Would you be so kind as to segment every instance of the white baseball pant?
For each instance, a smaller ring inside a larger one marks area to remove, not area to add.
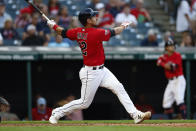
[[[55,109],[55,111],[56,117],[60,118],[71,113],[75,110],[79,110],[88,108],[92,102],[98,87],[102,87],[106,88],[110,90],[115,94],[117,95],[120,101],[125,108],[127,112],[131,115],[131,114],[135,114],[137,111],[137,110],[129,97],[123,86],[117,79],[113,74],[113,73],[109,71],[106,67],[103,67],[103,69],[99,69],[95,70],[91,69],[94,67],[86,66],[80,69],[79,75],[82,83],[81,92],[81,98],[77,100],[75,100],[61,107]]]
[[[186,82],[184,77],[183,75],[176,78],[177,79],[169,80],[169,81],[165,90],[163,98],[163,108],[171,108],[174,102],[176,101],[176,104],[179,105],[183,103],[184,103],[184,97],[186,86]]]

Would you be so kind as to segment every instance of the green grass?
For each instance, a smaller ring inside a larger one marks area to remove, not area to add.
[[[0,125],[0,129],[0,131],[196,131],[196,128],[194,127],[162,127],[158,127],[148,126],[148,124],[155,124],[174,123],[196,123],[196,120],[149,120],[142,122],[147,124],[145,125],[140,125],[142,126],[136,125],[128,125],[130,126],[122,125],[123,126],[117,125],[110,126],[106,125],[98,126],[99,125],[93,126],[82,126],[78,125],[74,126],[66,126],[61,125],[53,126],[48,126],[48,122],[46,121],[16,121],[2,122]],[[111,123],[118,124],[126,124],[133,123],[133,121],[129,120],[117,120],[119,121],[113,120],[104,120],[100,121],[61,121],[58,123],[63,124],[107,124]],[[13,126],[7,126],[5,127],[1,126],[2,125],[7,125],[6,124],[11,125]],[[15,126],[12,124],[20,124],[20,125],[21,126]],[[23,124],[26,126],[22,126],[21,124]],[[37,125],[39,124],[44,124],[42,125]]]
[[[88,124],[101,123],[133,123],[133,120],[86,120],[82,121],[59,121],[59,123],[72,124],[70,123],[82,124],[80,123],[85,124],[86,124],[90,123]],[[151,124],[155,123],[159,124],[157,123],[196,123],[196,120],[146,120],[142,123],[147,123]],[[2,124],[21,124],[23,123],[26,124],[24,123],[29,124],[33,124],[48,123],[48,121],[3,121]]]
[[[139,127],[121,126],[108,126],[102,127],[104,126],[84,127],[69,126],[67,127],[2,127],[1,126],[0,131],[195,131],[196,129],[196,128],[183,128],[165,127]]]

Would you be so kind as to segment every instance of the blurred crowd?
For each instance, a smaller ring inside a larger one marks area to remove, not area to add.
[[[196,0],[159,0],[161,6],[163,6],[166,13],[167,12],[169,14],[170,18],[169,22],[171,23],[169,24],[176,24],[176,31],[181,33],[182,35],[182,41],[180,44],[180,46],[186,47],[189,46],[195,46],[196,42]]]
[[[32,6],[28,5],[20,10],[20,12],[14,20],[6,11],[6,5],[4,0],[0,0],[0,45],[10,46],[14,45],[23,46],[38,46],[61,47],[69,47],[77,45],[68,39],[62,39],[62,37],[57,35],[48,27],[45,19],[41,17],[39,13],[35,11],[35,10]],[[88,7],[99,11],[97,27],[111,28],[118,25],[124,21],[133,21],[136,26],[151,22],[153,22],[152,18],[147,10],[144,5],[144,0],[88,0],[87,3],[89,2]],[[176,21],[177,32],[182,32],[182,37],[183,35],[181,46],[194,46],[196,31],[196,0],[160,0],[159,3],[163,6],[170,16],[170,23],[172,24]],[[81,26],[77,18],[77,15],[71,15],[67,6],[63,4],[58,0],[48,0],[48,3],[46,3],[41,0],[33,0],[34,4],[45,14],[50,18],[55,20],[57,24],[63,27],[68,29],[77,27]],[[153,29],[149,29],[145,36],[141,37],[140,42],[135,46],[163,46],[164,41],[169,38],[174,38],[174,33],[168,31],[163,34],[162,41],[158,40],[159,39],[157,31]]]
[[[47,100],[43,97],[39,95],[36,95],[36,100],[35,98],[36,104],[36,108],[35,106],[32,110],[32,120],[38,120],[45,121],[49,120],[49,116],[50,117],[52,112],[52,108],[47,105]],[[78,111],[75,111],[68,115],[60,119],[65,120],[83,120],[83,114],[81,110],[76,110]],[[69,95],[65,98],[56,102],[55,107],[59,107],[64,105],[71,101],[72,101],[77,98],[74,97],[76,96],[69,94],[71,95]]]
[[[35,104],[33,109],[32,107],[32,120],[47,121],[51,115],[52,111],[52,108],[49,106],[48,106],[46,98],[43,97],[38,94],[35,98]],[[28,116],[27,116],[21,119],[14,113],[10,112],[11,105],[10,104],[5,98],[1,97],[0,98],[0,122],[3,121],[10,121],[25,120],[29,120]],[[77,110],[62,118],[60,119],[63,120],[83,120],[83,112],[81,110]],[[74,95],[70,94],[65,98],[56,102],[53,106],[53,107],[57,107],[62,106],[77,98]],[[24,113],[23,115],[25,115]]]

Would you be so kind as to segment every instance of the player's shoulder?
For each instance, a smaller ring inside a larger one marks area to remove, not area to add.
[[[182,55],[178,52],[176,51],[174,52],[176,56],[180,56]]]
[[[166,54],[163,54],[158,57],[160,58],[165,58],[166,56]]]
[[[78,31],[82,30],[82,27],[79,27],[70,29],[68,30]]]

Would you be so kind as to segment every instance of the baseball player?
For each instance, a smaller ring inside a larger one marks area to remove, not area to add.
[[[180,53],[176,52],[175,49],[175,44],[170,38],[165,44],[165,51],[166,53],[159,57],[157,61],[157,66],[160,66],[164,68],[166,78],[168,79],[168,83],[164,93],[163,100],[163,104],[164,112],[168,115],[169,119],[172,119],[173,110],[172,106],[175,101],[179,109],[183,119],[187,118],[186,117],[186,106],[184,102],[184,97],[186,86],[186,82],[184,77],[183,74],[182,59]]]
[[[110,90],[117,95],[121,103],[122,103],[126,110],[134,120],[135,123],[139,123],[146,119],[151,118],[151,112],[144,112],[138,111],[132,102],[128,95],[123,86],[112,73],[111,71],[104,66],[105,57],[102,42],[104,41],[108,41],[111,37],[121,33],[124,29],[133,24],[132,22],[126,22],[121,24],[120,26],[113,29],[108,29],[96,28],[97,16],[98,12],[94,11],[90,8],[87,8],[80,12],[78,17],[80,22],[84,27],[76,28],[67,30],[60,27],[52,20],[47,21],[48,25],[55,30],[57,34],[62,35],[62,37],[77,41],[81,49],[83,56],[83,61],[84,65],[81,69],[79,73],[80,79],[82,84],[81,91],[81,98],[77,100],[71,101],[71,102],[53,110],[49,122],[53,124],[56,124],[60,118],[71,113],[75,110],[79,110],[88,108],[92,102],[98,87],[102,87],[106,88]]]
[[[0,97],[0,112],[1,112],[6,108],[4,107],[10,106],[9,102],[4,98],[2,97]],[[0,116],[0,123],[2,119],[1,113]]]

